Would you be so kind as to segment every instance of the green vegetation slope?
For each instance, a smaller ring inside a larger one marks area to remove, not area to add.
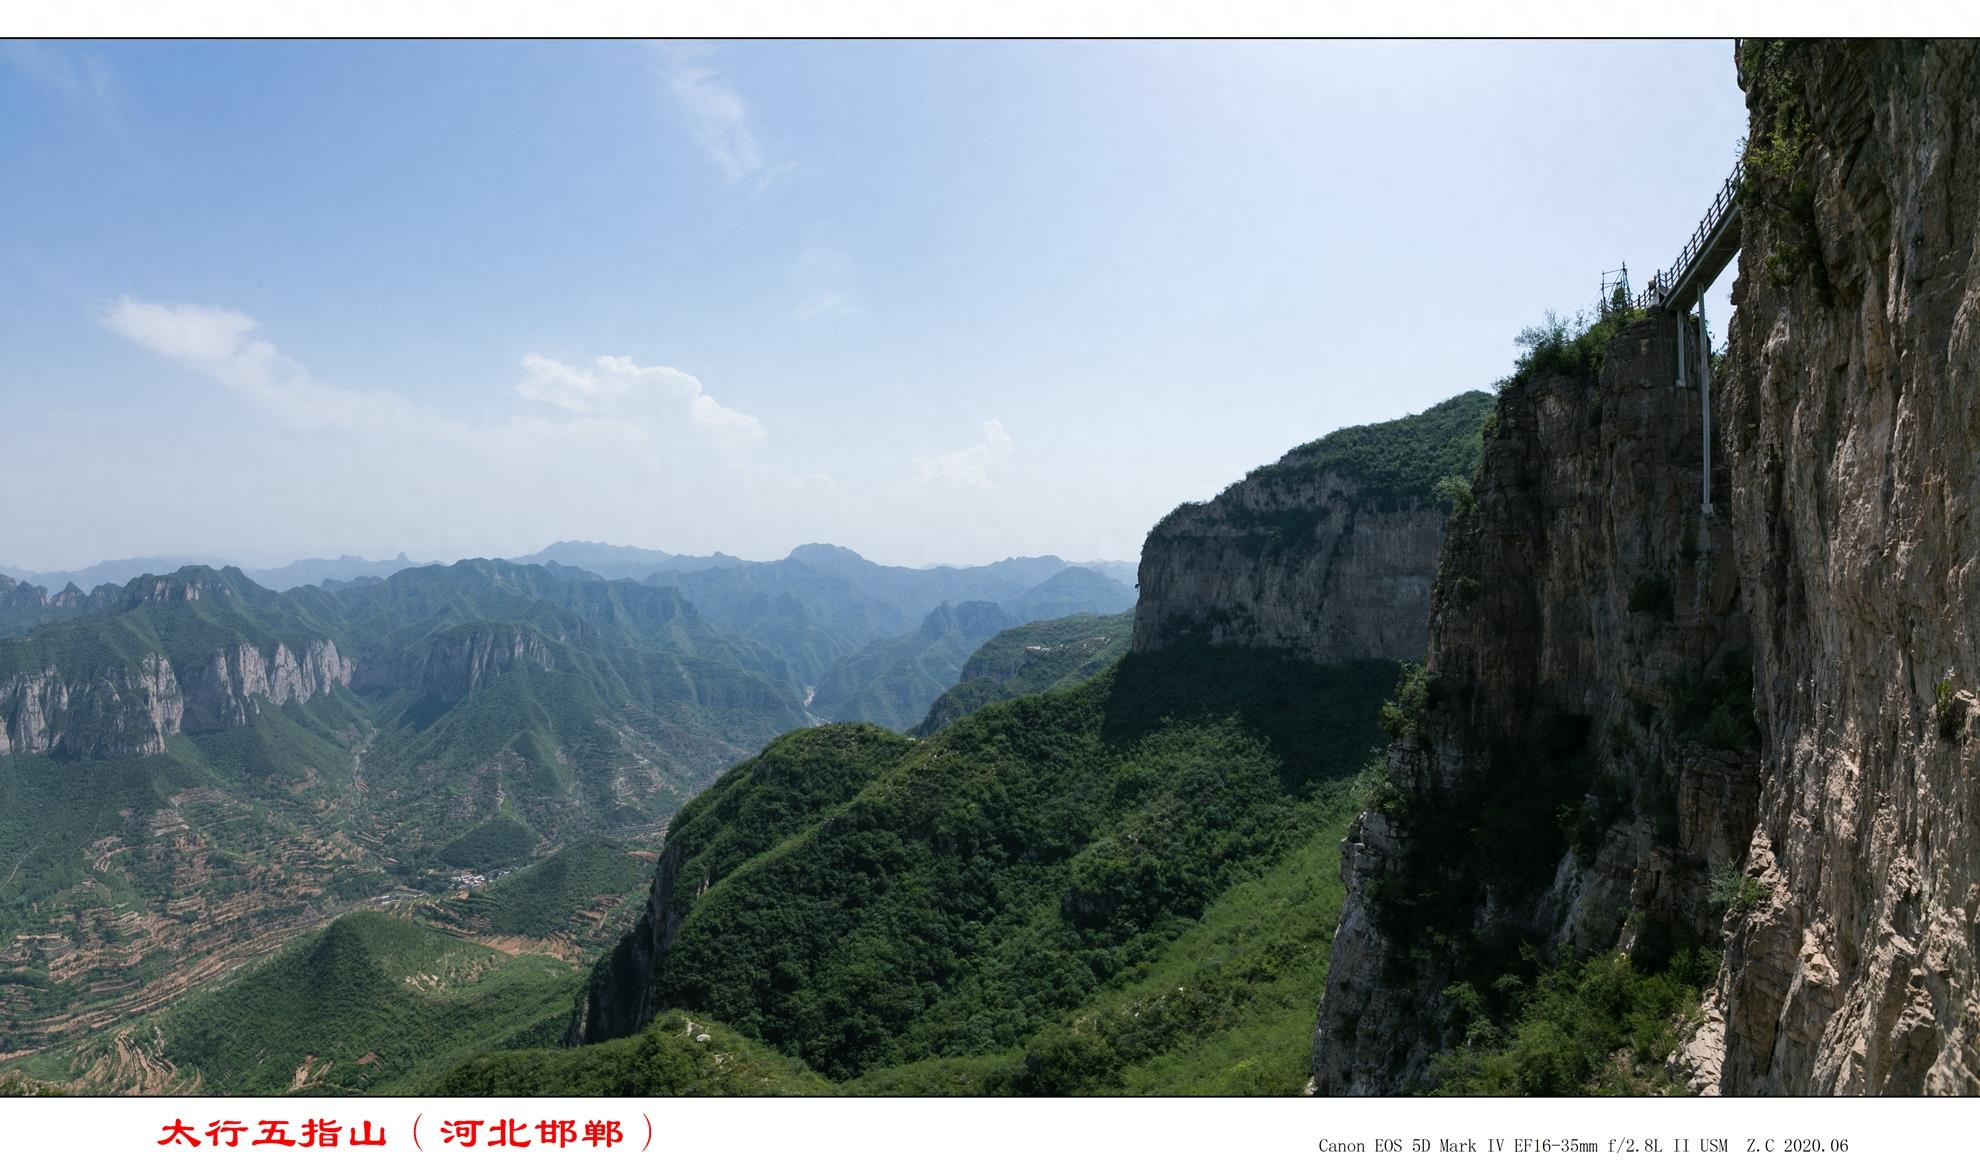
[[[1019,1072],[997,1090],[1093,1089],[1216,1032],[1190,1026],[1160,1044],[1126,1044],[1097,1064],[1053,1058],[1054,1037],[1087,1038],[1080,1014],[1101,1014],[1171,962],[1205,972],[1210,943],[1181,954],[1167,951],[1194,930],[1219,937],[1212,910],[1298,852],[1337,837],[1350,777],[1381,738],[1376,709],[1395,681],[1394,664],[1360,663],[1322,668],[1256,653],[1198,649],[1130,658],[1078,688],[991,705],[919,744],[872,730],[823,729],[789,734],[765,756],[805,756],[815,767],[735,770],[680,814],[662,864],[658,906],[593,973],[579,1028],[591,1040],[628,1029],[627,1007],[643,1003],[711,1016],[839,1081],[931,1060],[1007,1057]],[[1045,1072],[1069,1065],[1085,1072],[1067,1082]]]

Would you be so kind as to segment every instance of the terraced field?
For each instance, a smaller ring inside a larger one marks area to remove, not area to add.
[[[475,887],[442,896],[405,894],[268,941],[256,952],[209,956],[200,978],[172,983],[172,993],[138,1002],[122,1018],[96,1012],[92,1029],[62,1035],[22,1065],[39,1080],[84,1093],[329,1093],[389,1089],[416,1072],[424,1079],[475,1050],[551,1044],[562,1035],[584,966],[637,919],[656,852],[620,843],[591,839]],[[261,1039],[254,1048],[235,1045],[236,1038]]]

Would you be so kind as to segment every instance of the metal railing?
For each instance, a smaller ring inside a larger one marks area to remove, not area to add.
[[[1697,261],[1706,246],[1736,207],[1744,172],[1743,161],[1736,165],[1694,233],[1671,266],[1654,274],[1632,302],[1636,308],[1646,310],[1659,308]]]

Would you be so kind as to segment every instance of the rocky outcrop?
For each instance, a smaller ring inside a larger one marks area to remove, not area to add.
[[[1317,663],[1365,659],[1419,660],[1424,652],[1425,619],[1448,507],[1429,491],[1439,474],[1470,474],[1478,426],[1489,409],[1490,397],[1474,393],[1407,419],[1342,432],[1298,449],[1229,487],[1210,502],[1180,506],[1151,531],[1142,550],[1132,650],[1148,653],[1184,640],[1280,651]],[[1450,416],[1463,442],[1432,445],[1430,472],[1399,486],[1392,468],[1371,469],[1358,448],[1384,429],[1408,429],[1434,417]]]
[[[184,709],[183,697],[170,664],[160,656],[150,654],[137,663],[108,667],[72,680],[52,666],[0,680],[0,717],[4,717],[4,737],[0,739],[0,753],[45,753],[73,757],[105,758],[163,753],[165,737],[181,731]]]
[[[38,609],[47,605],[47,589],[0,574],[0,609]]]
[[[356,666],[343,657],[334,643],[326,639],[307,643],[300,657],[285,644],[277,644],[270,653],[246,643],[222,649],[193,666],[181,668],[178,674],[185,703],[183,732],[194,733],[245,724],[254,707],[263,699],[277,705],[306,701],[338,685],[349,686]]]
[[[1765,766],[1745,873],[1765,892],[1752,912],[1731,925],[1724,969],[1708,1006],[1724,1037],[1719,1088],[1729,1093],[1980,1093],[1980,708],[1980,345],[1980,45],[1948,41],[1745,46],[1741,63],[1761,166],[1751,166],[1726,392],[1736,557],[1752,633]]]
[[[485,624],[456,629],[429,640],[417,684],[423,693],[450,704],[481,690],[493,677],[527,662],[548,670],[553,665],[550,643],[534,629],[512,624]]]
[[[177,664],[154,652],[129,661],[96,666],[53,663],[0,677],[0,753],[46,753],[71,757],[104,758],[162,753],[168,736],[209,731],[243,724],[261,702],[306,701],[338,685],[349,685],[355,667],[329,639],[307,642],[300,656],[285,643],[266,651],[247,643],[222,648],[189,664]]]
[[[52,594],[46,587],[0,575],[0,636],[27,629],[46,621],[74,616],[109,601],[110,590],[101,595],[86,595],[72,583]]]
[[[395,655],[369,655],[355,673],[350,686],[362,690],[410,689],[445,704],[454,704],[482,690],[501,675],[526,663],[553,670],[555,663],[552,640],[533,627],[516,623],[471,623],[448,628]]]
[[[23,611],[41,611],[49,609],[80,609],[87,597],[72,582],[53,595],[44,587],[0,574],[0,610]]]
[[[1359,819],[1343,849],[1343,875],[1349,889],[1315,1035],[1315,1087],[1323,1093],[1388,1093],[1417,1084],[1444,1038],[1443,989],[1484,974],[1523,945],[1561,956],[1598,948],[1663,949],[1715,934],[1719,912],[1709,901],[1710,874],[1740,854],[1751,826],[1755,779],[1738,580],[1729,557],[1723,480],[1712,517],[1701,516],[1702,430],[1697,392],[1675,386],[1675,329],[1663,319],[1625,326],[1608,345],[1600,374],[1533,372],[1503,388],[1470,504],[1452,518],[1430,608],[1426,673],[1403,698],[1407,723],[1387,762],[1394,793]]]

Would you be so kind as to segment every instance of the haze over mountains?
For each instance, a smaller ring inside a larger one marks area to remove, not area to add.
[[[72,584],[86,592],[104,585],[121,585],[143,574],[166,574],[188,565],[226,566],[235,563],[234,559],[204,556],[159,556],[114,559],[67,571],[34,571],[0,565],[0,574],[54,592]],[[244,574],[261,586],[278,591],[302,585],[318,585],[327,580],[347,580],[363,577],[385,577],[399,570],[428,563],[415,562],[402,553],[392,560],[370,560],[347,555],[331,558],[301,559],[280,567],[264,569],[243,569]]]
[[[1273,647],[1199,647],[1126,662],[1136,593],[1113,576],[1050,556],[908,570],[817,543],[770,563],[563,542],[523,561],[473,560],[274,593],[238,570],[189,567],[83,593],[14,587],[0,656],[0,859],[18,859],[0,900],[15,945],[0,957],[1,1046],[40,1076],[98,1089],[258,1091],[590,1086],[658,1090],[648,1063],[680,1043],[648,1032],[644,987],[664,973],[663,999],[716,1017],[721,1058],[676,1088],[791,1089],[936,1087],[946,1072],[889,1072],[891,1063],[960,1052],[965,1084],[985,1089],[1092,1089],[1159,1075],[1041,1069],[1013,1046],[1060,1046],[1057,1022],[1148,957],[1190,974],[1260,902],[1317,909],[1273,927],[1271,948],[1311,952],[1339,884],[1302,878],[1340,832],[1343,782],[1376,743],[1375,706],[1394,678],[1394,664],[1299,665]],[[1367,534],[1439,509],[1422,484],[1473,460],[1482,404],[1463,399],[1435,414],[1345,436],[1323,452],[1387,453],[1351,465],[1371,485],[1401,476],[1386,440],[1409,435],[1407,509],[1342,497]],[[687,858],[714,882],[710,903],[682,928],[691,952],[733,938],[746,966],[786,945],[814,955],[765,962],[796,999],[752,1002],[724,976],[702,996],[694,960],[639,955],[658,928],[640,924],[587,982],[583,972],[641,912],[681,903],[671,871]],[[916,1008],[839,964],[860,953],[928,975],[969,972],[953,990]],[[1334,559],[1347,576],[1375,573],[1327,530],[1273,567],[1288,576]],[[1304,1023],[1318,966],[1288,968],[1261,1001]],[[1268,1068],[1202,1087],[1275,1087],[1295,1068],[1301,1029],[1282,1030]],[[793,920],[715,921],[780,885]],[[211,991],[204,979],[294,939],[280,956]],[[602,1044],[547,1064],[530,1055],[571,1033]],[[1203,1028],[1179,1023],[1155,1053],[1195,1053]],[[1301,462],[1255,473],[1333,492]],[[924,810],[918,783],[893,793],[910,773],[950,793]],[[951,832],[968,838],[967,860],[941,862]],[[721,774],[685,827],[675,815]],[[1197,915],[1208,937],[1176,939]],[[1221,828],[1190,829],[1193,807]]]
[[[555,563],[580,568],[607,578],[643,579],[660,570],[681,571],[742,565],[746,560],[717,551],[708,555],[689,555],[599,542],[566,540],[555,542],[536,552],[504,559],[525,564]],[[186,565],[240,566],[240,558],[155,555],[120,558],[94,563],[75,570],[41,571],[0,564],[0,575],[55,593],[72,584],[85,593],[105,584],[120,585],[141,574],[165,574]],[[391,560],[375,560],[350,555],[301,559],[273,568],[240,567],[250,579],[271,590],[286,590],[296,586],[349,581],[366,577],[387,577],[401,569],[439,563],[412,560],[403,551]],[[1100,560],[1064,564],[1092,570],[1132,587],[1135,583],[1136,563]],[[923,569],[964,569],[943,565]]]
[[[38,1048],[171,1000],[191,985],[346,909],[431,899],[461,882],[482,882],[591,836],[609,835],[630,849],[656,842],[675,809],[722,770],[782,733],[826,719],[806,706],[821,683],[850,679],[853,696],[891,691],[897,702],[860,713],[903,729],[920,720],[978,644],[1025,618],[1132,606],[1130,586],[1051,556],[974,567],[887,568],[837,546],[804,546],[774,563],[567,542],[515,561],[470,559],[449,566],[320,558],[256,573],[189,563],[111,583],[102,576],[159,563],[135,558],[63,576],[61,589],[0,576],[0,937],[0,1052]],[[544,933],[569,942],[598,928],[563,906]],[[942,630],[940,653],[907,647],[922,627]],[[272,590],[256,579],[312,578],[322,583]],[[952,630],[955,612],[991,618]],[[441,916],[444,931],[475,933]]]

